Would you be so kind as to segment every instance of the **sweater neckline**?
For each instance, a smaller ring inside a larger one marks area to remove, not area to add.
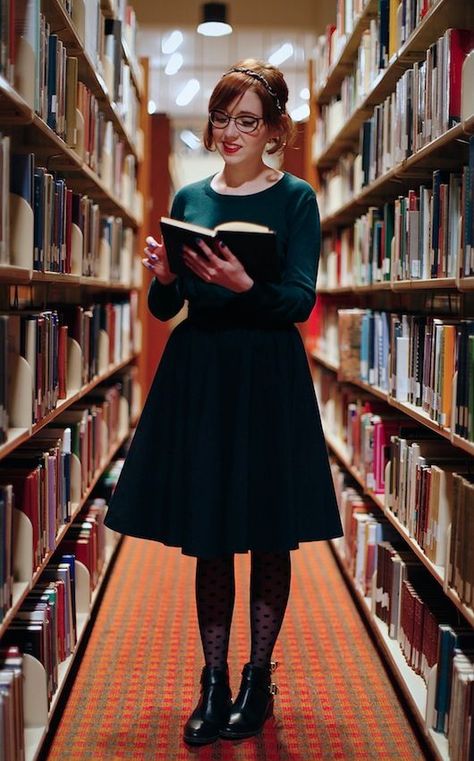
[[[206,179],[205,189],[206,193],[212,197],[220,199],[225,199],[229,198],[234,199],[243,199],[254,198],[270,192],[283,183],[287,176],[287,172],[283,172],[282,176],[279,180],[263,190],[252,193],[245,194],[219,193],[212,188],[211,183],[215,175],[212,175]]]

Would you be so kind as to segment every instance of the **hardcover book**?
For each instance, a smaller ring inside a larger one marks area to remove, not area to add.
[[[211,248],[216,251],[215,243],[223,242],[243,265],[248,275],[256,281],[279,282],[281,275],[277,249],[275,232],[263,226],[245,222],[231,222],[223,224],[211,229],[169,218],[162,217],[160,221],[161,230],[168,257],[169,265],[172,272],[181,275],[190,273],[182,257],[182,249],[185,244],[200,254],[196,239],[200,238]]]

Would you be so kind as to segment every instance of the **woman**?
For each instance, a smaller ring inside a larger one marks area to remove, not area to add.
[[[171,333],[107,514],[106,525],[125,534],[157,540],[196,557],[196,605],[205,661],[199,702],[186,724],[183,737],[190,744],[205,744],[221,738],[236,739],[257,735],[272,712],[275,688],[271,683],[272,653],[283,620],[290,588],[290,551],[298,548],[300,542],[340,537],[342,532],[315,395],[302,341],[294,323],[307,320],[315,302],[315,285],[320,245],[319,215],[314,192],[308,183],[265,165],[262,154],[270,144],[269,154],[281,150],[292,137],[293,126],[285,108],[289,92],[282,74],[276,67],[248,59],[223,74],[211,96],[204,146],[221,154],[225,165],[216,175],[185,187],[176,194],[170,216],[208,227],[235,220],[264,224],[275,231],[283,276],[280,284],[254,282],[230,250],[218,243],[214,252],[201,241],[183,252],[189,275],[177,278],[169,269],[165,246],[148,237],[144,265],[155,275],[149,290],[149,308],[159,320],[169,320],[188,301],[188,317]],[[250,659],[243,669],[240,691],[232,704],[227,663],[228,645],[234,602],[234,554],[251,551],[250,605],[251,633]]]

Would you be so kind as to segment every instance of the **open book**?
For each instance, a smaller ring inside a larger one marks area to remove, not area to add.
[[[161,230],[168,257],[169,265],[172,272],[179,275],[190,272],[185,263],[182,256],[182,246],[186,245],[204,256],[196,242],[196,238],[200,238],[217,253],[216,241],[222,241],[239,260],[249,276],[256,281],[280,282],[280,266],[277,249],[275,232],[264,226],[246,222],[227,222],[212,229],[169,218],[162,217],[160,221]]]

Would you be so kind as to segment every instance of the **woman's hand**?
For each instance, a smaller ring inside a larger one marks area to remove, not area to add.
[[[186,264],[196,275],[206,282],[220,285],[234,292],[243,292],[248,290],[252,287],[254,282],[246,272],[239,260],[235,257],[227,246],[221,242],[216,243],[219,253],[218,257],[204,241],[197,239],[196,243],[204,254],[203,257],[187,246],[183,246],[183,257]]]
[[[169,285],[176,279],[176,275],[170,271],[166,250],[163,243],[158,243],[151,235],[146,238],[147,247],[143,250],[147,257],[142,259],[143,265],[153,273],[159,282],[163,285]]]

